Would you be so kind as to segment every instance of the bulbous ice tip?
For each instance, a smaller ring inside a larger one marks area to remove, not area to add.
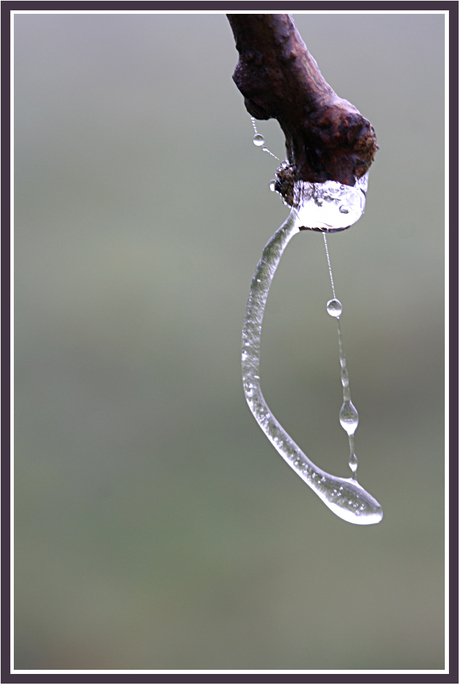
[[[341,478],[336,480],[340,483],[340,496],[320,496],[331,511],[340,518],[350,523],[357,525],[370,525],[378,523],[383,519],[383,511],[381,506],[375,498],[371,495],[354,479],[343,479]]]

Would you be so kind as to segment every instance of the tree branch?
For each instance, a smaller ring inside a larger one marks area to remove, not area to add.
[[[240,57],[232,77],[243,96],[247,111],[256,119],[277,119],[285,135],[288,165],[282,165],[277,176],[278,190],[288,203],[292,205],[292,187],[295,181],[318,183],[331,180],[351,186],[368,171],[378,147],[373,127],[352,104],[338,96],[324,79],[295,26],[290,14],[228,14],[229,19]]]

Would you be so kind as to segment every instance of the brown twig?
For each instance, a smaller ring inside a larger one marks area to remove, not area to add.
[[[228,18],[235,38],[239,59],[232,78],[245,99],[246,110],[256,119],[277,119],[285,135],[288,166],[281,167],[277,176],[278,189],[288,203],[292,205],[292,188],[295,181],[318,183],[331,180],[351,186],[370,168],[377,147],[374,129],[352,104],[338,96],[324,79],[295,26],[290,14],[228,14]]]

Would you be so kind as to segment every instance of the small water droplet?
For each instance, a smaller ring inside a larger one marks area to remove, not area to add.
[[[353,404],[349,399],[343,403],[339,415],[339,420],[342,427],[347,433],[349,436],[354,435],[359,422],[359,416],[357,411]]]
[[[258,133],[254,135],[253,140],[253,144],[259,147],[263,146],[265,142],[264,137],[259,133]]]
[[[342,305],[341,303],[338,299],[334,298],[327,302],[327,313],[333,317],[339,318],[341,316],[342,312]]]
[[[354,453],[350,455],[350,458],[348,463],[349,467],[353,473],[356,473],[358,466],[358,460],[355,454]]]
[[[276,183],[275,179],[271,179],[269,183],[269,187],[270,191],[274,192],[276,187]]]
[[[346,206],[342,205],[339,208],[339,212],[341,212],[343,214],[347,214],[349,213],[349,209]]]

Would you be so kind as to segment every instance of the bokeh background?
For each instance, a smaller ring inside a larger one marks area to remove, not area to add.
[[[287,215],[287,209],[268,186],[278,163],[252,144],[253,128],[231,76],[237,60],[232,33],[224,14],[35,14],[14,16],[15,163],[15,667],[19,669],[443,669],[444,663],[444,22],[443,14],[294,14],[297,27],[331,87],[358,107],[375,127],[380,148],[371,171],[366,212],[357,225],[328,239],[337,293],[344,306],[342,328],[354,402],[361,416],[356,441],[360,482],[382,503],[385,518],[378,526],[356,527],[336,518],[280,458],[255,423],[245,403],[240,377],[240,337],[249,285],[263,246]],[[294,239],[282,260],[268,302],[263,337],[262,388],[275,415],[315,463],[337,475],[348,476],[348,441],[337,420],[341,399],[336,326],[324,309],[331,295],[322,235],[303,232]],[[271,151],[283,159],[283,138],[276,121],[258,125]]]

